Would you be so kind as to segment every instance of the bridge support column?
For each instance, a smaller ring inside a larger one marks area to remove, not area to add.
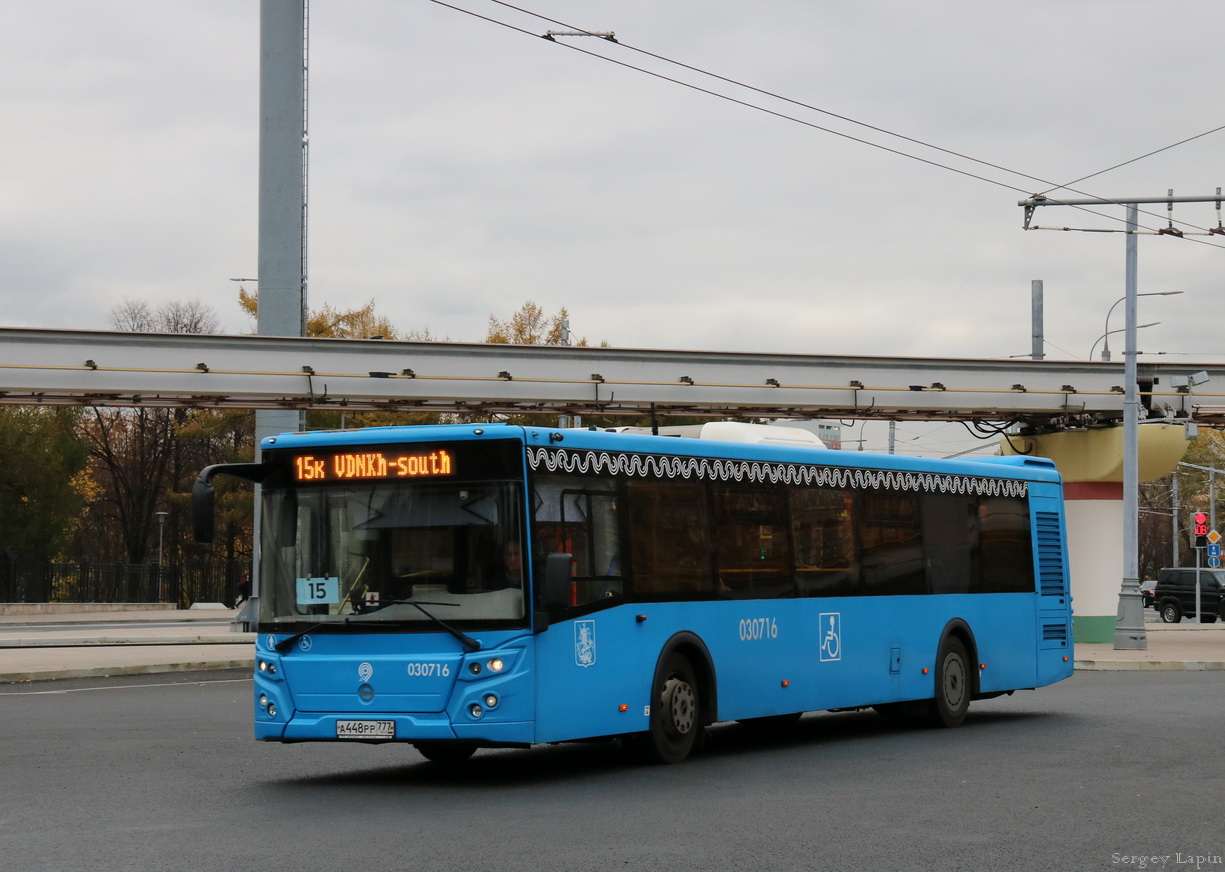
[[[1067,431],[1028,437],[1013,436],[1000,443],[1003,454],[1029,454],[1051,458],[1063,476],[1075,642],[1113,643],[1123,574],[1123,427],[1115,426],[1083,431]],[[1158,421],[1142,423],[1139,429],[1139,481],[1147,482],[1169,475],[1185,452],[1187,445],[1183,425]]]

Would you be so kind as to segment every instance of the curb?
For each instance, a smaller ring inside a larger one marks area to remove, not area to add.
[[[69,637],[54,639],[18,638],[12,641],[0,641],[0,651],[19,649],[98,648],[119,647],[171,647],[209,645],[254,645],[256,638],[254,634],[233,634],[231,635],[210,635],[165,637],[153,636],[122,636],[102,638],[96,637]]]
[[[121,618],[125,612],[143,611],[154,612],[172,612],[179,611],[177,604],[171,603],[0,603],[0,616],[53,616],[61,614],[114,614]]]
[[[135,620],[120,613],[103,612],[87,613],[72,613],[52,618],[45,614],[31,614],[8,615],[0,613],[0,627],[9,628],[39,628],[51,625],[60,626],[91,627],[109,623],[113,624],[122,623],[131,626],[139,626],[143,623],[161,623],[181,626],[190,624],[205,623],[212,625],[226,623],[233,627],[237,625],[232,612],[227,612],[215,615],[209,614],[203,616],[199,613],[193,615],[183,611],[169,611],[164,614],[144,612],[151,617]],[[86,614],[103,615],[101,618],[87,617]],[[242,632],[236,628],[229,632]]]
[[[1225,671],[1225,662],[1211,661],[1112,661],[1078,660],[1073,663],[1075,671]]]
[[[0,684],[13,683],[27,683],[68,679],[208,671],[234,669],[254,669],[254,657],[215,661],[166,664],[142,664],[104,667],[89,667],[31,671],[0,674]]]

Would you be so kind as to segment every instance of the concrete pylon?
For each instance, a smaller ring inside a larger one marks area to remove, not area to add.
[[[1001,441],[1002,454],[1030,454],[1053,459],[1064,480],[1064,488],[1075,641],[1086,643],[1111,643],[1114,638],[1123,573],[1123,429],[1121,425],[1077,431],[1065,431],[1037,436],[1012,436]],[[1188,448],[1183,423],[1142,422],[1138,430],[1138,463],[1140,483],[1168,476]]]

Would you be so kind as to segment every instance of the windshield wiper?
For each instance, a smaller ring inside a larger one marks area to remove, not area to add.
[[[327,622],[320,622],[313,625],[302,631],[287,637],[273,645],[273,649],[280,653],[286,653],[295,642],[317,629],[327,626],[334,626],[335,622],[329,621]],[[348,624],[350,619],[347,616],[341,624]]]
[[[480,642],[452,627],[422,607],[420,603],[410,600],[394,600],[380,605],[380,609],[393,605],[410,605],[415,607],[434,623],[446,631],[472,651],[480,650],[482,646]],[[285,653],[300,639],[312,632],[323,627],[332,627],[338,625],[334,620],[317,623],[276,643],[273,647],[278,652]],[[346,616],[340,625],[350,625],[350,623],[368,623],[383,622],[379,619],[365,621]],[[432,606],[459,606],[455,603],[427,602]]]
[[[482,646],[480,642],[452,627],[425,609],[422,604],[413,600],[393,600],[380,605],[380,610],[390,605],[409,605],[415,607],[433,622],[446,631],[472,651],[480,650]],[[458,606],[458,603],[427,602],[426,604],[433,606]]]

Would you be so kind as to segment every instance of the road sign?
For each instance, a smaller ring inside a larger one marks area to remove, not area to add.
[[[1222,562],[1220,557],[1209,557],[1207,562],[1209,568],[1219,568]]]
[[[1206,553],[1209,558],[1221,556],[1222,548],[1221,544],[1209,544],[1206,549]]]

